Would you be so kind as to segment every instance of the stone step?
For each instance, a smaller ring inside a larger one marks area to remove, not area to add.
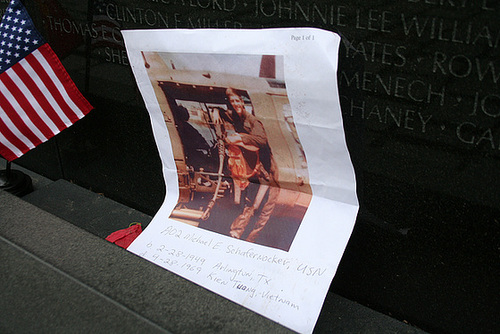
[[[23,196],[24,200],[97,236],[105,238],[110,234],[115,231],[126,228],[132,223],[140,223],[144,229],[151,222],[152,217],[112,200],[64,180],[57,180],[27,195]]]
[[[27,202],[4,191],[0,191],[0,278],[3,283],[0,287],[0,332],[31,332],[134,333],[179,332],[256,333],[265,332],[282,333],[290,332],[279,325],[151,263]]]
[[[0,332],[60,332],[153,333],[157,332],[188,333],[286,333],[287,329],[104,240],[106,236],[137,221],[146,227],[152,217],[64,180],[52,181],[15,166],[32,177],[35,191],[21,198],[0,190],[0,278],[4,284],[0,288]],[[416,328],[335,294],[328,293],[328,309],[323,310],[316,332],[357,333],[373,332],[380,333],[424,333]]]

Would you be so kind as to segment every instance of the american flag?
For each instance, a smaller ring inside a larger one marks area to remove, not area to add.
[[[49,139],[85,116],[92,108],[88,101],[83,97],[51,48],[36,29],[25,8],[19,0],[12,0],[7,8],[0,25],[0,155],[10,161],[14,160],[33,148]]]

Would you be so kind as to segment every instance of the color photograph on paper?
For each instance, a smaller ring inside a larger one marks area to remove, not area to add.
[[[295,237],[312,198],[306,158],[295,126],[291,105],[287,96],[284,74],[283,55],[254,55],[142,52],[143,57],[165,122],[173,153],[178,177],[179,199],[169,218],[200,228],[248,242],[288,251]]]

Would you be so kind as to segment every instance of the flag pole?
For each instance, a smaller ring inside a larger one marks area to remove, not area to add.
[[[7,181],[10,177],[11,179],[11,161],[7,161],[6,166],[5,174],[6,176]]]
[[[5,170],[0,170],[0,190],[4,190],[12,194],[20,197],[25,195],[33,191],[32,181],[30,177],[24,173],[18,170],[13,170],[11,161],[7,161]]]
[[[9,183],[9,179],[11,172],[10,161],[7,161],[6,165],[6,169],[0,171],[0,188],[2,189],[8,185]]]

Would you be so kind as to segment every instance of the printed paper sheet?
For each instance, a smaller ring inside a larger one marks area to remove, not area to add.
[[[152,127],[162,162],[167,195],[161,208],[150,224],[128,249],[150,261],[298,332],[312,332],[327,292],[353,228],[358,208],[354,174],[345,141],[336,78],[339,37],[332,32],[307,28],[253,30],[135,30],[123,31],[130,63],[151,118]]]

